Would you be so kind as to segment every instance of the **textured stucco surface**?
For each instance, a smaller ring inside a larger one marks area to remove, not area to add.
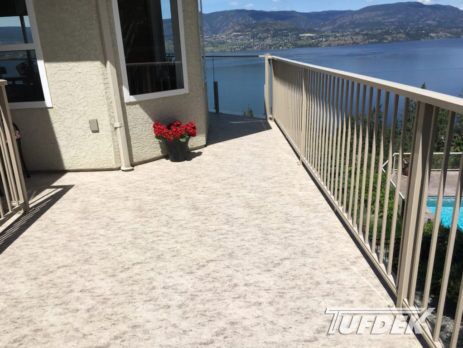
[[[277,129],[269,129],[264,122],[230,118],[212,122],[211,145],[191,161],[176,164],[163,160],[139,166],[132,172],[69,173],[60,178],[41,175],[33,177],[29,185],[44,189],[45,203],[34,207],[29,217],[43,213],[27,230],[20,225],[7,233],[23,233],[0,257],[0,346],[13,347],[276,347],[419,347],[414,336],[326,336],[331,317],[324,314],[326,307],[385,308],[394,304],[367,263]],[[61,198],[53,199],[63,190],[69,190]],[[0,237],[0,245],[5,239],[4,232]]]
[[[115,117],[111,96],[113,92],[110,87],[106,70],[104,53],[96,0],[35,0],[35,6],[37,19],[53,107],[49,108],[12,110],[13,117],[24,135],[23,145],[27,166],[33,170],[60,170],[111,169],[120,166],[118,142],[113,126]],[[176,118],[185,121],[197,121],[199,134],[190,144],[193,148],[206,144],[207,110],[202,73],[201,54],[196,1],[184,1],[185,34],[189,90],[188,94],[172,97],[155,99],[133,104],[122,104],[123,110],[127,122],[132,161],[138,163],[158,158],[161,154],[160,148],[152,133],[151,125],[154,119],[169,120]],[[106,1],[112,26],[113,42],[113,52],[116,58],[115,65],[118,70],[120,89],[122,83],[118,52],[115,39],[111,0],[100,0]],[[90,119],[98,119],[100,129],[100,133],[91,133],[88,123]]]
[[[133,161],[137,163],[153,159],[161,155],[161,148],[153,136],[151,125],[153,120],[168,121],[175,119],[182,121],[195,121],[198,128],[198,136],[190,141],[190,147],[197,147],[205,145],[207,128],[207,116],[208,112],[203,77],[198,19],[198,12],[197,1],[183,1],[183,14],[185,25],[185,40],[187,63],[187,69],[189,84],[189,93],[177,96],[154,99],[126,105],[126,109],[130,138],[133,154]]]
[[[35,170],[62,169],[86,169],[115,168],[118,164],[118,159],[114,154],[118,144],[114,144],[110,117],[105,66],[96,4],[95,0],[35,0],[35,9],[53,107],[49,109],[42,108],[38,109],[13,110],[12,115],[23,134],[24,153],[28,167]],[[89,119],[98,119],[100,133],[91,133],[89,125]]]

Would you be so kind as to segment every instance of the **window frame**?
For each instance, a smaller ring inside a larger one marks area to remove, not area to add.
[[[116,39],[121,71],[122,79],[123,94],[125,103],[134,103],[146,100],[156,99],[166,97],[181,95],[189,93],[189,85],[187,69],[187,61],[184,26],[183,4],[183,0],[177,0],[178,18],[179,23],[180,43],[182,55],[182,68],[184,85],[183,88],[172,90],[147,93],[134,95],[130,94],[127,70],[121,25],[118,4],[118,0],[112,0],[113,13],[115,28]]]
[[[44,97],[44,101],[16,102],[8,103],[11,109],[47,108],[52,108],[52,102],[46,72],[41,45],[38,33],[38,29],[33,1],[34,0],[25,0],[27,10],[31,29],[33,43],[14,44],[0,45],[0,52],[11,51],[22,51],[33,50],[35,53],[42,89]]]

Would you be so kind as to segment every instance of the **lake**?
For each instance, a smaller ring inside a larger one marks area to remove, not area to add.
[[[303,62],[352,72],[419,87],[424,83],[431,90],[456,96],[463,95],[463,39],[450,39],[444,40],[404,42],[383,44],[317,48],[301,48],[275,51],[257,52],[235,52],[231,55],[256,54],[262,54],[267,53]],[[264,68],[263,59],[257,58],[221,58],[219,59],[207,59],[207,66],[206,70],[208,82],[209,106],[210,110],[214,110],[213,91],[213,74],[219,83],[220,111],[226,113],[241,114],[249,108],[257,115],[263,115],[264,111],[263,91],[264,81]]]

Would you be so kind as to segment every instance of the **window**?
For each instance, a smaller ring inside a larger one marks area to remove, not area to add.
[[[113,4],[116,18],[116,28],[121,56],[121,65],[123,70],[124,90],[126,101],[133,101],[151,98],[157,96],[164,96],[185,93],[186,87],[184,51],[181,0],[114,0]]]
[[[8,99],[13,107],[28,107],[51,106],[46,80],[45,71],[38,38],[33,10],[32,0],[1,0],[0,7],[0,79],[4,79],[8,81],[6,88]]]

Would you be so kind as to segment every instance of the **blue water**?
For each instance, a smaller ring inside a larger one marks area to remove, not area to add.
[[[455,197],[444,197],[442,206],[441,219],[441,224],[445,227],[450,228],[452,224],[453,214],[455,202]],[[429,197],[427,201],[427,207],[430,212],[435,214],[436,210],[437,201],[437,197]],[[459,213],[458,228],[463,231],[463,206],[461,206]]]
[[[463,95],[463,39],[448,39],[444,40],[406,42],[383,44],[319,48],[303,48],[274,51],[268,51],[272,54],[312,64],[319,65],[371,76],[419,87],[425,82],[428,89],[456,96]],[[264,79],[264,69],[263,60],[258,58],[248,58],[244,59],[228,58],[226,59],[215,59],[215,79],[219,81],[220,103],[221,111],[242,114],[249,106],[257,116],[264,113],[263,91]],[[212,60],[207,59],[207,72],[209,91],[209,107],[213,110],[212,74],[213,76]],[[239,52],[232,55],[249,54],[262,54],[268,52]]]

